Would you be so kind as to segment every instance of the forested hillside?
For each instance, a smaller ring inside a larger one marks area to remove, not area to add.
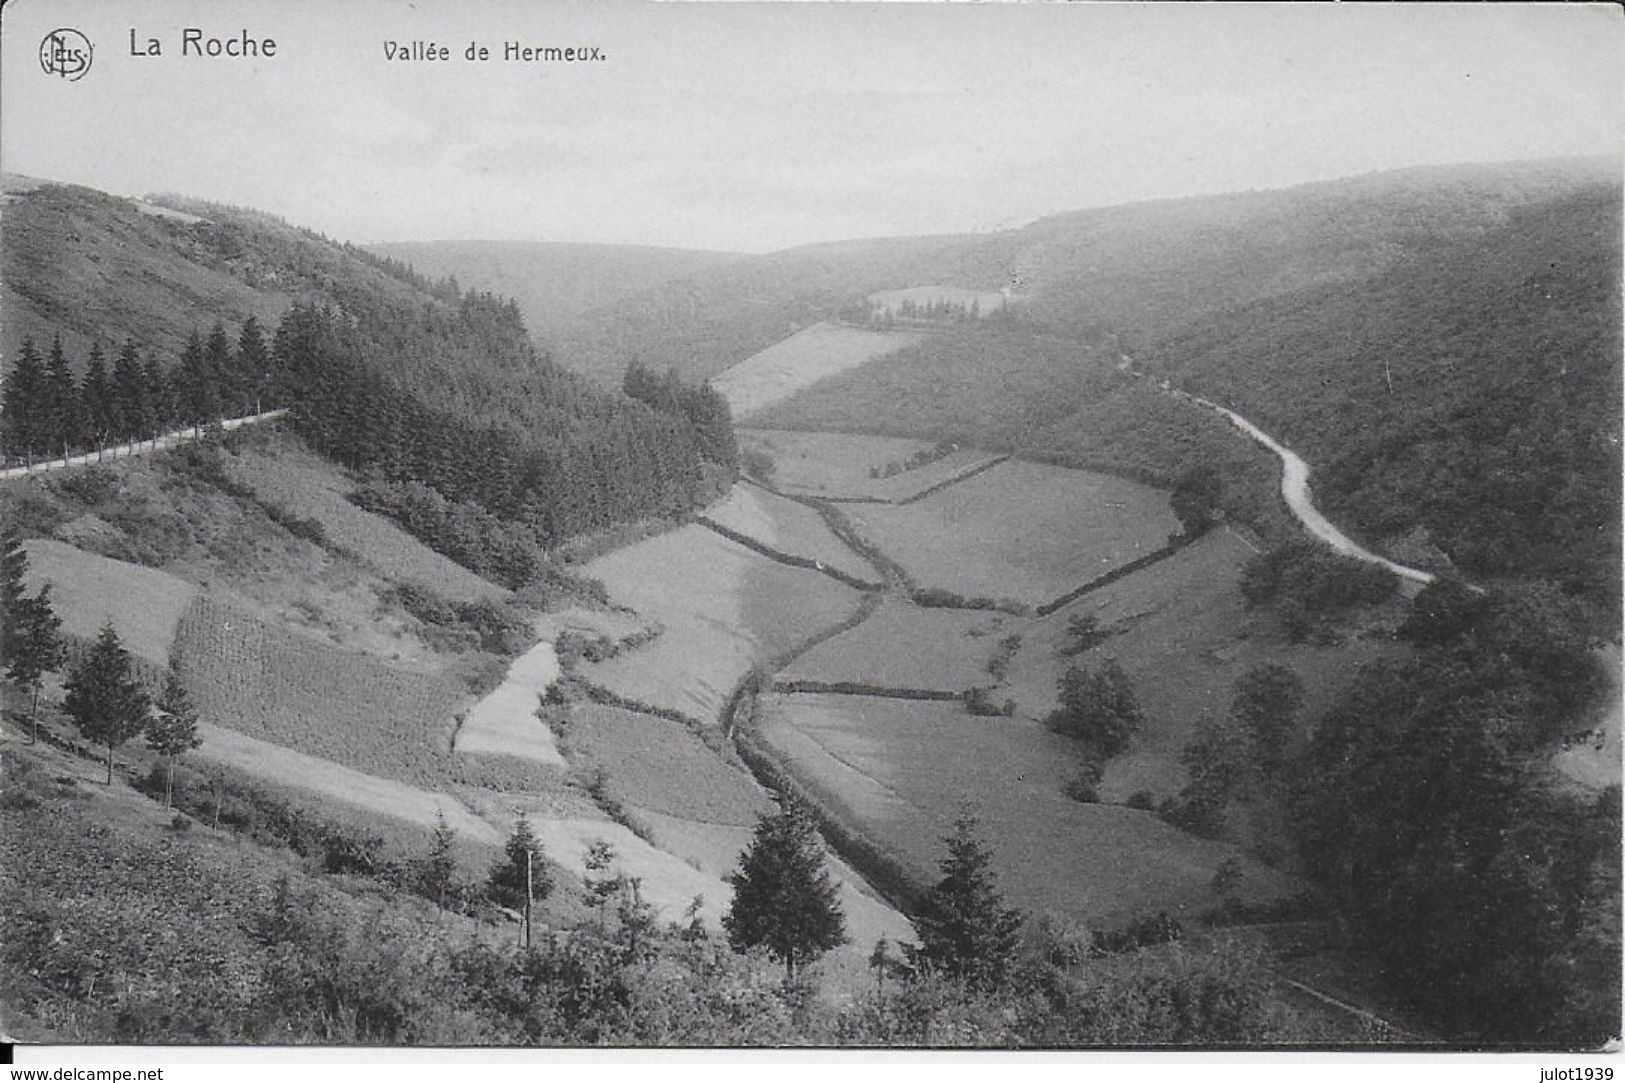
[[[311,444],[344,465],[376,475],[373,504],[423,528],[425,505],[487,536],[482,514],[516,523],[543,546],[624,521],[681,513],[694,505],[734,467],[726,404],[704,390],[691,390],[678,402],[653,405],[595,387],[536,353],[514,302],[424,278],[403,264],[334,242],[257,212],[166,196],[142,205],[78,187],[13,185],[1,230],[8,297],[4,450],[18,459],[83,449],[262,407],[287,406]]]

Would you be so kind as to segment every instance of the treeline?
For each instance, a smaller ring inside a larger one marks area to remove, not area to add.
[[[110,365],[100,343],[93,345],[84,366],[84,376],[78,379],[58,337],[53,340],[48,358],[42,359],[32,339],[25,339],[5,386],[0,421],[0,449],[7,458],[33,461],[152,437],[176,429],[269,409],[273,405],[271,353],[258,322],[252,316],[244,322],[234,340],[218,322],[206,338],[194,329],[180,357],[173,363],[127,339]]]
[[[731,411],[727,400],[706,383],[686,385],[675,370],[669,368],[665,377],[659,377],[635,359],[629,365],[623,378],[622,390],[630,397],[645,403],[664,414],[685,418],[692,426],[700,445],[701,453],[708,461],[733,469],[739,464],[739,453],[732,425]]]

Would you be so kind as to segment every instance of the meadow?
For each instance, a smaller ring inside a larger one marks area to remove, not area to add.
[[[1162,822],[1152,813],[1113,805],[1077,803],[1063,795],[1060,787],[1080,761],[1077,746],[1028,720],[974,717],[955,706],[853,696],[778,695],[763,698],[759,735],[808,788],[872,839],[878,839],[921,879],[930,882],[943,849],[941,839],[962,810],[978,816],[1007,900],[1036,914],[1054,912],[1097,928],[1164,910],[1186,922],[1217,902],[1209,887],[1215,870],[1225,858],[1236,857],[1243,871],[1241,896],[1254,901],[1291,895],[1302,886],[1221,843],[1198,839]]]
[[[861,534],[898,562],[921,587],[943,589],[968,597],[1010,598],[1035,607],[1163,545],[1180,528],[1163,492],[1118,478],[1014,459],[904,506],[854,504],[843,508]]]
[[[164,572],[89,553],[54,540],[38,539],[25,543],[29,564],[27,582],[30,590],[50,581],[54,607],[66,635],[86,640],[95,639],[103,625],[110,622],[130,654],[159,667],[165,666],[182,618],[199,595],[197,586]]]
[[[1380,652],[1375,642],[1354,638],[1333,647],[1289,643],[1263,619],[1250,612],[1237,584],[1241,567],[1254,552],[1250,542],[1222,527],[1165,560],[1108,585],[1023,628],[1022,646],[1009,665],[1008,685],[999,693],[1016,699],[1018,717],[1039,721],[1057,707],[1056,681],[1071,663],[1093,666],[1108,657],[1117,659],[1131,680],[1147,720],[1125,752],[1109,761],[1099,789],[1102,799],[1121,801],[1138,790],[1148,790],[1158,799],[1173,795],[1185,781],[1179,757],[1201,713],[1228,711],[1234,680],[1255,664],[1279,664],[1295,672],[1310,692],[1306,717],[1330,701],[1360,665]],[[1066,657],[1068,621],[1075,615],[1094,617],[1111,638],[1081,654]]]
[[[776,343],[710,379],[710,385],[727,399],[735,418],[743,418],[754,411],[781,400],[829,376],[863,365],[868,361],[916,343],[920,336],[909,332],[878,332],[832,325],[820,322]]]
[[[738,483],[725,500],[707,509],[704,514],[718,524],[781,552],[811,560],[860,580],[879,583],[880,574],[834,534],[814,509],[755,486]]]
[[[601,662],[582,662],[579,674],[629,700],[672,710],[707,723],[715,723],[734,685],[757,663],[771,659],[848,616],[857,606],[860,594],[816,572],[779,565],[703,527],[688,525],[594,560],[585,567],[585,573],[604,582],[614,603],[631,608],[664,630],[646,645]]]
[[[779,491],[806,496],[891,501],[906,500],[925,490],[996,457],[993,453],[965,446],[916,468],[883,477],[876,476],[934,448],[930,442],[896,438],[828,432],[805,432],[740,427],[737,434],[742,451],[761,453],[774,462],[773,484]]]
[[[462,755],[506,755],[559,767],[566,765],[551,731],[537,716],[541,696],[560,675],[560,667],[552,643],[543,641],[537,644],[510,665],[501,685],[483,698],[470,709],[456,735],[455,750]]]
[[[998,649],[998,643],[1027,623],[1005,614],[983,610],[961,610],[918,607],[892,596],[865,622],[811,649],[779,674],[779,679],[827,682],[847,681],[883,687],[956,691],[997,683],[986,667]]]

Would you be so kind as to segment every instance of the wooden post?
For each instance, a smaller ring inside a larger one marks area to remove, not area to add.
[[[533,851],[527,849],[526,854],[527,867],[526,872],[526,900],[524,912],[524,944],[528,951],[532,946],[533,869]]]

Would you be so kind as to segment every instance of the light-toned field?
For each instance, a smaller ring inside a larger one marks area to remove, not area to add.
[[[881,575],[833,533],[815,510],[755,486],[740,483],[735,486],[724,501],[707,509],[705,514],[721,525],[782,552],[816,561],[855,578],[878,583]]]
[[[565,762],[557,747],[551,730],[536,717],[543,692],[560,676],[560,668],[552,643],[543,641],[537,644],[511,664],[502,684],[481,700],[469,711],[457,735],[455,749],[460,754],[508,755],[564,768]]]
[[[188,685],[202,717],[209,722],[374,775],[415,784],[433,784],[445,778],[449,739],[456,713],[465,707],[468,696],[459,686],[437,676],[396,670],[366,655],[322,645],[262,621],[238,609],[205,597],[197,599],[181,620],[176,639]]]
[[[161,667],[165,665],[182,618],[199,594],[195,585],[160,571],[92,554],[53,540],[38,539],[25,543],[29,563],[27,585],[32,591],[47,581],[51,582],[53,604],[65,634],[89,640],[96,637],[105,623],[111,622],[126,649],[135,656]]]
[[[871,477],[871,471],[883,471],[893,464],[901,465],[917,454],[931,451],[933,443],[873,436],[742,428],[737,431],[741,449],[766,454],[775,463],[774,486],[785,493],[824,497],[854,497],[893,501],[903,500],[997,457],[992,453],[966,446],[920,467],[883,478]]]
[[[710,385],[727,399],[735,418],[742,418],[757,409],[780,400],[831,375],[862,365],[866,362],[917,342],[921,336],[908,332],[877,332],[818,323],[752,356],[710,380]]]
[[[608,776],[610,793],[621,802],[664,815],[711,823],[749,827],[769,803],[744,768],[730,766],[681,723],[604,705],[581,703],[571,709],[565,744],[572,764],[587,768],[602,768]]]
[[[222,463],[233,478],[253,488],[260,497],[301,517],[319,521],[330,539],[356,555],[359,560],[386,577],[423,586],[457,602],[502,598],[507,592],[432,550],[384,518],[356,507],[344,497],[349,483],[333,465],[317,457],[292,438],[280,435],[272,452],[248,447],[239,456],[223,455]]]
[[[896,313],[906,299],[923,308],[928,304],[946,302],[952,305],[969,307],[976,304],[979,317],[985,318],[997,311],[1004,303],[1004,295],[996,290],[979,290],[937,285],[929,285],[872,293],[866,299],[880,306],[883,310]]]
[[[779,675],[783,680],[845,681],[895,688],[958,691],[996,683],[986,668],[1000,640],[1022,628],[1026,622],[998,612],[922,608],[892,597],[865,622],[819,645],[801,657]]]
[[[716,722],[734,685],[756,662],[774,657],[848,616],[858,604],[860,594],[820,574],[775,563],[703,527],[689,525],[593,560],[584,572],[604,582],[614,602],[631,608],[665,629],[654,641],[602,663],[583,662],[579,670],[586,678],[636,702],[672,709],[706,722]]]
[[[1242,856],[1226,844],[1197,839],[1163,823],[1152,814],[1115,806],[1078,804],[1062,795],[1061,784],[1076,767],[1078,752],[1069,742],[1026,720],[972,717],[954,706],[851,696],[769,696],[761,735],[821,797],[836,804],[922,877],[933,879],[952,820],[965,808],[978,817],[1008,901],[1036,913],[1051,911],[1102,925],[1161,910],[1186,918],[1215,904],[1209,885],[1218,862],[1235,855],[1244,869],[1243,894],[1257,900],[1291,893],[1298,887],[1289,879]]]
[[[1060,467],[1012,460],[906,506],[850,505],[844,509],[862,534],[905,568],[922,587],[946,589],[968,597],[1010,598],[1036,606],[1160,547],[1180,527],[1163,492],[1117,478]]]
[[[438,813],[443,813],[449,825],[465,838],[489,844],[500,844],[504,838],[493,826],[471,812],[457,797],[350,769],[323,758],[312,756],[220,726],[201,722],[199,730],[204,742],[193,755],[205,761],[216,762],[285,786],[301,789],[371,812],[389,816],[432,830]]]
[[[1334,647],[1288,644],[1253,629],[1238,583],[1240,568],[1254,551],[1242,538],[1223,527],[1167,559],[1097,590],[1024,629],[1022,646],[1009,667],[1008,695],[1017,701],[1019,717],[1040,720],[1057,706],[1056,683],[1069,664],[1097,665],[1108,656],[1117,658],[1132,681],[1147,721],[1127,751],[1110,761],[1099,792],[1107,800],[1122,800],[1139,789],[1150,790],[1158,799],[1174,794],[1185,782],[1179,757],[1202,711],[1226,712],[1235,679],[1254,664],[1277,663],[1297,673],[1312,694],[1306,713],[1310,715],[1329,700],[1359,665],[1380,653],[1377,645],[1357,640]],[[1093,614],[1102,627],[1123,632],[1076,658],[1060,656],[1070,615]]]

